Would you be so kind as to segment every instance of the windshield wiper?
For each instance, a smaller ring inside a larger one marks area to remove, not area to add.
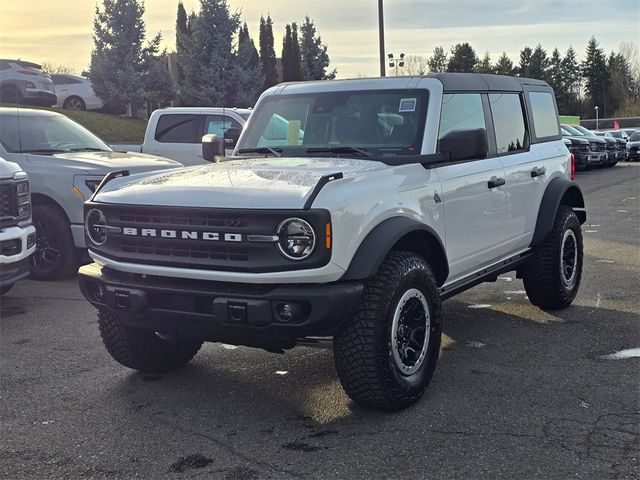
[[[249,153],[258,153],[271,154],[276,157],[281,157],[282,149],[278,148],[264,147],[259,147],[255,148],[247,148],[238,150],[238,154]]]
[[[90,147],[78,147],[76,148],[72,148],[67,151],[74,152],[88,151],[103,152],[108,152],[109,150],[104,149],[100,148]]]
[[[307,153],[334,153],[341,154],[339,153],[350,154],[355,154],[361,156],[369,157],[373,156],[372,153],[365,149],[351,146],[332,146],[328,147],[316,148],[311,148],[306,150]]]
[[[44,148],[40,149],[29,149],[19,150],[14,153],[36,153],[49,154],[60,153],[64,153],[68,152],[68,150],[58,149],[47,148]]]

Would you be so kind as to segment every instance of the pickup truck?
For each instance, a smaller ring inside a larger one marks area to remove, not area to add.
[[[146,130],[143,144],[114,144],[110,145],[115,151],[122,151],[153,154],[178,161],[185,165],[198,165],[207,163],[202,157],[201,138],[207,134],[215,134],[225,139],[226,154],[231,155],[243,128],[251,113],[251,109],[245,109],[214,107],[173,107],[155,110],[151,115]]]

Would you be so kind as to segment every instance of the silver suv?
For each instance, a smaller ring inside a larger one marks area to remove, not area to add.
[[[85,206],[87,244],[95,263],[81,268],[78,275],[84,296],[97,308],[100,331],[107,350],[121,364],[141,371],[168,371],[190,361],[205,340],[251,346],[275,352],[332,339],[337,373],[348,396],[366,406],[394,410],[409,406],[420,398],[436,369],[442,333],[442,301],[504,272],[516,270],[532,303],[544,309],[564,308],[574,300],[580,284],[583,252],[581,225],[586,219],[583,197],[573,178],[575,162],[562,141],[553,90],[543,81],[494,75],[442,74],[433,76],[296,83],[276,86],[263,94],[242,133],[233,158],[217,158],[217,164],[152,174],[120,175],[103,184]],[[203,157],[212,160],[225,150],[222,137],[204,136]]]
[[[0,59],[0,102],[14,104],[31,104],[49,107],[55,104],[57,100],[55,93],[54,83],[49,75],[43,72],[40,65],[30,62],[19,60],[14,60]]]

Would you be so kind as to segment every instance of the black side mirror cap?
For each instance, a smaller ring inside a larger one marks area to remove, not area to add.
[[[202,137],[202,155],[204,160],[210,162],[214,162],[216,156],[224,156],[225,152],[224,142],[218,135],[212,134],[207,134]]]
[[[471,129],[455,130],[448,133],[439,140],[439,149],[441,153],[448,153],[452,162],[465,160],[480,159],[487,158],[488,144],[487,134],[485,129],[479,129]]]
[[[225,130],[224,135],[224,144],[226,148],[234,148],[238,141],[242,130],[232,127]]]

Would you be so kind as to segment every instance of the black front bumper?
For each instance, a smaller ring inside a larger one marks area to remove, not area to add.
[[[24,103],[29,104],[49,107],[57,103],[57,96],[53,93],[41,91],[33,92],[26,91],[23,99]]]
[[[23,258],[25,259],[12,263],[0,264],[0,287],[13,284],[19,280],[26,277],[30,274],[29,267],[29,258]]]
[[[114,271],[94,263],[80,268],[78,278],[83,295],[97,308],[116,313],[125,325],[175,335],[193,336],[207,340],[279,350],[294,347],[298,338],[331,336],[338,330],[354,309],[362,294],[363,286],[362,282],[345,282],[326,284],[243,284],[136,275]],[[290,306],[291,319],[283,318],[282,313],[285,304]]]

